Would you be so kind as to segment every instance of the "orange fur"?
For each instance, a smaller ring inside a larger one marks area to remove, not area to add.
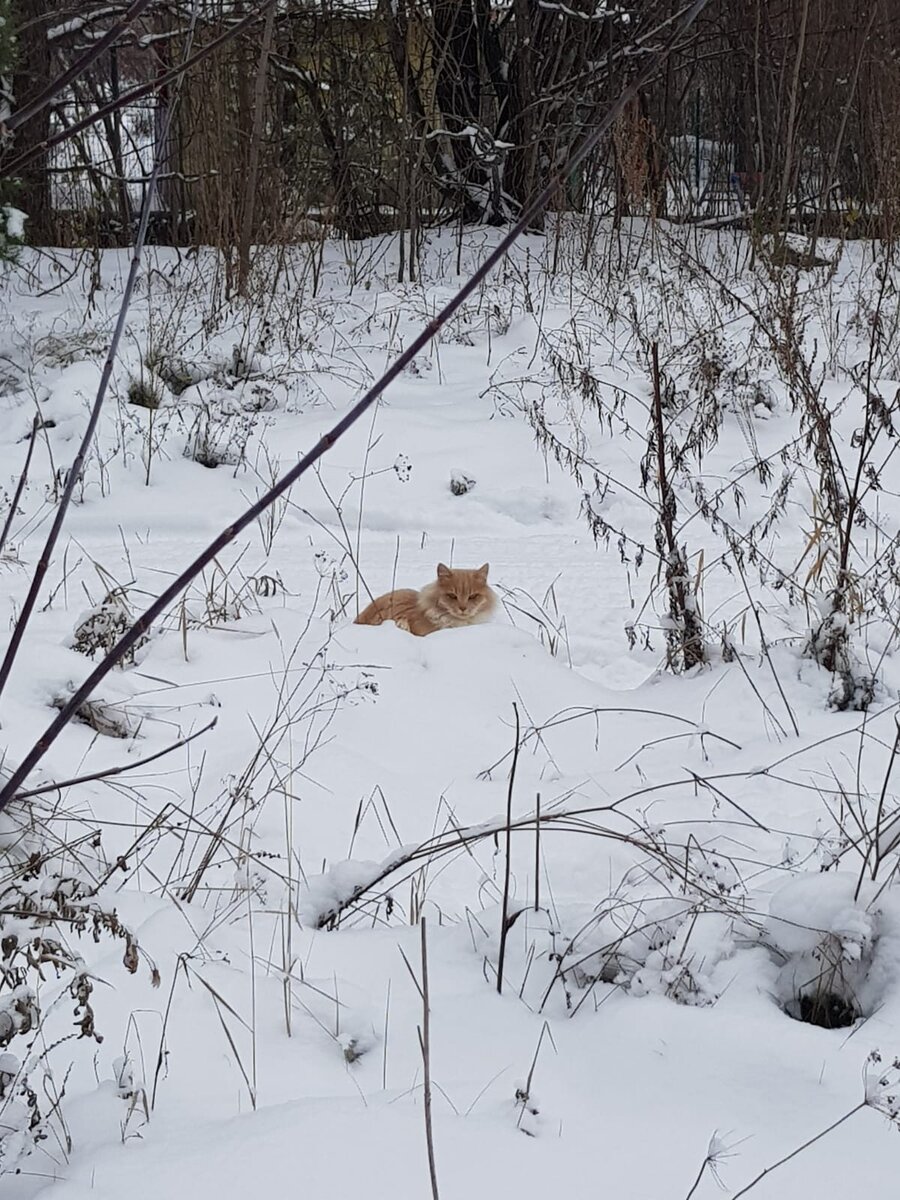
[[[450,569],[442,563],[437,566],[437,579],[419,591],[412,589],[398,589],[377,598],[363,610],[356,619],[356,624],[379,625],[386,621],[392,621],[400,628],[416,636],[425,636],[440,629],[466,626],[487,621],[496,607],[497,597],[487,583],[489,565],[485,564],[476,570]]]

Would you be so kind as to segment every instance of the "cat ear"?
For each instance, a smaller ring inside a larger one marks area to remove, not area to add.
[[[489,570],[489,563],[485,563],[477,570],[476,574],[484,581],[487,579]]]
[[[452,571],[443,563],[439,563],[437,566],[437,576],[438,580],[444,580],[450,577]]]

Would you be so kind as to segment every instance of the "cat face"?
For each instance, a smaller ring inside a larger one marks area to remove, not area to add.
[[[489,567],[487,563],[475,570],[451,569],[441,562],[437,567],[437,592],[434,598],[435,606],[456,620],[466,622],[474,620],[492,606],[492,596],[487,581]]]

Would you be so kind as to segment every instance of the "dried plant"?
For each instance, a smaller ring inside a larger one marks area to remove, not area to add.
[[[0,1058],[0,1174],[15,1171],[36,1143],[49,1136],[49,1122],[59,1119],[60,1089],[45,1086],[44,1077],[52,1077],[55,1060],[62,1056],[61,1047],[78,1038],[100,1043],[94,1004],[94,978],[78,949],[78,939],[88,936],[96,943],[107,937],[123,943],[122,966],[130,973],[137,971],[142,954],[133,933],[119,919],[113,902],[98,885],[97,834],[70,845],[53,846],[45,836],[53,827],[53,814],[42,809],[37,802],[24,802],[5,813],[0,828],[0,1048],[4,1052]],[[74,1002],[74,1031],[46,1036],[46,1021],[63,998]],[[42,1008],[40,996],[48,991],[57,993],[49,1008]],[[155,966],[149,965],[154,986],[160,981]]]

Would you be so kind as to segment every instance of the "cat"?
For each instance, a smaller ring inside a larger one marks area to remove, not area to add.
[[[419,591],[412,589],[398,589],[376,598],[356,618],[355,624],[379,625],[388,620],[392,621],[400,628],[416,636],[425,636],[438,630],[473,625],[489,620],[498,602],[496,594],[487,583],[489,563],[475,570],[453,569],[439,562],[436,580]]]

